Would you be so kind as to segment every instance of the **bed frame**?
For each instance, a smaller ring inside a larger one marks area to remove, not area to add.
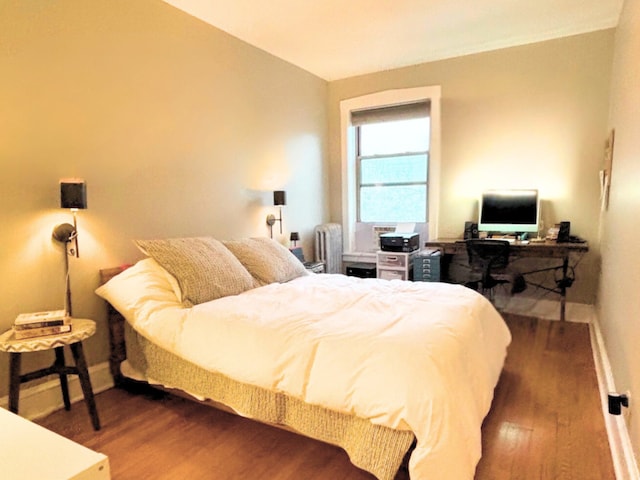
[[[367,420],[305,403],[299,399],[236,381],[217,373],[207,371],[164,350],[133,330],[118,311],[107,303],[110,346],[110,368],[116,387],[129,388],[141,383],[124,376],[121,363],[126,361],[146,378],[153,380],[150,385],[210,406],[250,418],[343,448],[353,464],[373,474],[380,480],[393,480],[400,470],[403,478],[408,478],[407,467],[409,455],[415,443],[415,435],[410,431],[393,429],[372,423]],[[100,270],[102,285],[122,271],[125,266]],[[197,396],[208,400],[197,400]],[[165,388],[156,384],[173,387]]]

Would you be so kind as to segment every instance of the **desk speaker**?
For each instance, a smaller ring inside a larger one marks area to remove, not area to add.
[[[466,221],[464,227],[464,234],[463,236],[464,240],[473,239],[478,238],[479,234],[478,229],[478,224],[474,222],[468,221]]]
[[[558,243],[564,243],[569,241],[570,235],[570,222],[568,221],[562,221],[559,225],[558,235],[557,240]]]

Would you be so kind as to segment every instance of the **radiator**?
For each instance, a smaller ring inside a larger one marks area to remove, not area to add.
[[[321,261],[325,263],[325,269],[326,273],[342,273],[342,229],[340,224],[334,223],[330,223],[315,226],[315,261]]]

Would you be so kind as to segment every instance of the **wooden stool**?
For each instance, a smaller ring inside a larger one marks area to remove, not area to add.
[[[24,339],[15,339],[12,329],[0,335],[0,350],[10,353],[9,404],[9,411],[18,414],[20,384],[54,374],[58,374],[60,382],[65,409],[70,410],[70,401],[68,388],[67,375],[72,374],[78,375],[86,404],[95,430],[101,429],[91,383],[83,350],[82,341],[92,336],[96,330],[96,325],[93,320],[73,318],[72,323],[72,328],[70,332],[62,334]],[[31,352],[47,350],[55,350],[55,361],[51,367],[20,375],[21,354]],[[70,348],[75,362],[75,366],[65,366],[64,348],[67,344]]]

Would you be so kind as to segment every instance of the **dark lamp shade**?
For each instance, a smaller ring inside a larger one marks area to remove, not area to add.
[[[86,185],[83,181],[60,181],[60,198],[61,208],[85,209],[87,208]]]
[[[298,241],[300,240],[299,233],[300,232],[291,232],[290,237],[290,241]]]
[[[281,206],[286,205],[286,192],[284,191],[274,191],[273,194],[274,205],[277,206]]]

